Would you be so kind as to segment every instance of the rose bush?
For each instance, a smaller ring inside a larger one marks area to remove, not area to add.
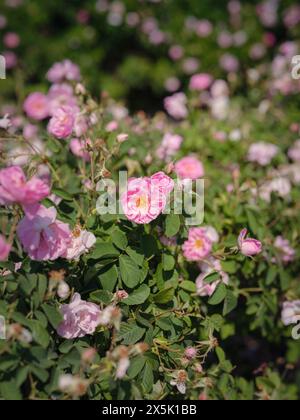
[[[190,399],[195,400],[298,399],[300,391],[299,343],[290,333],[299,320],[299,240],[300,236],[299,213],[300,191],[298,98],[293,96],[300,86],[289,76],[287,65],[298,43],[275,37],[284,25],[289,37],[296,37],[299,12],[293,1],[277,9],[276,2],[264,2],[255,8],[257,18],[253,18],[254,5],[230,1],[219,17],[215,8],[210,20],[190,17],[181,12],[179,22],[160,22],[159,16],[167,5],[143,5],[146,16],[127,8],[127,3],[98,1],[95,16],[90,2],[81,10],[70,7],[65,19],[73,21],[75,11],[80,32],[71,25],[52,60],[44,71],[42,85],[35,84],[33,69],[26,86],[21,86],[16,59],[26,53],[26,63],[45,54],[39,39],[29,52],[14,50],[27,38],[5,35],[6,58],[13,69],[4,85],[0,124],[1,148],[0,193],[1,216],[0,257],[0,313],[6,324],[5,340],[0,340],[0,399]],[[109,32],[110,52],[114,50],[113,27],[121,25],[124,31],[136,30],[143,52],[160,45],[158,70],[129,56],[120,63],[113,80],[129,81],[127,95],[150,84],[156,92],[153,96],[165,110],[148,115],[144,112],[132,112],[105,92],[98,98],[90,93],[80,74],[86,74],[93,90],[91,63],[94,50],[73,52],[79,62],[88,61],[81,68],[66,57],[64,40],[94,44],[97,38],[94,32],[99,14],[108,22],[101,30]],[[190,214],[176,211],[176,191],[186,198],[186,187],[194,180],[191,198],[197,198],[196,181],[204,178],[204,222],[192,225]],[[31,8],[21,2],[15,16],[22,11],[39,17],[40,2],[32,1]],[[0,30],[5,29],[15,3],[8,0],[6,15],[0,16]],[[199,42],[203,49],[203,69],[212,69],[210,73],[199,71],[198,57],[193,54]],[[114,196],[118,196],[118,205],[106,214],[98,210]],[[128,174],[128,186],[124,190],[118,177],[121,171]],[[182,19],[186,22],[181,40],[176,37]],[[53,7],[47,2],[48,20],[52,22]],[[240,30],[244,18],[250,33]],[[178,2],[173,2],[172,11],[182,10]],[[17,99],[11,94],[11,86],[17,86]],[[223,19],[230,32],[217,23]],[[27,79],[30,68],[22,73]],[[212,45],[219,47],[212,55]],[[239,71],[241,62],[246,70]]]

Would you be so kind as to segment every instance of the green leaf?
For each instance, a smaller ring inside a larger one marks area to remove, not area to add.
[[[189,292],[195,293],[196,291],[196,286],[194,282],[190,281],[184,281],[180,283],[179,282],[179,287]]]
[[[63,199],[67,201],[73,201],[73,197],[70,194],[63,190],[58,188],[54,188],[53,190],[52,188],[52,193]]]
[[[114,265],[111,267],[105,272],[99,275],[99,279],[102,287],[103,287],[103,289],[108,291],[113,292],[117,283],[119,274],[118,271],[117,267]]]
[[[136,264],[140,266],[141,267],[143,266],[144,260],[145,259],[143,254],[141,250],[130,247],[127,247],[126,252],[131,258],[132,260],[136,262]]]
[[[21,392],[20,391],[15,381],[16,380],[12,380],[8,382],[2,382],[0,385],[0,394],[3,399],[4,397],[4,400],[22,400]]]
[[[49,344],[50,340],[50,337],[46,329],[37,321],[31,321],[31,328],[33,335],[34,340],[44,348],[47,348]]]
[[[225,353],[221,347],[217,347],[216,349],[216,353],[220,363],[222,363],[226,361],[226,357]]]
[[[218,272],[211,272],[213,273],[209,273],[204,279],[204,283],[209,284],[210,284],[216,281],[220,280],[220,273]]]
[[[116,247],[122,250],[125,250],[128,244],[128,242],[126,234],[119,229],[117,229],[113,231],[111,235],[112,241]]]
[[[136,343],[141,340],[144,335],[146,331],[146,329],[140,327],[133,323],[127,324],[123,323],[122,325],[121,323],[121,328],[118,337],[121,341],[122,339],[122,344],[127,345],[132,345]]]
[[[129,257],[125,255],[121,255],[119,259],[121,276],[123,282],[127,287],[132,288],[133,288],[139,284],[141,278],[141,274],[140,269],[136,263]]]
[[[227,289],[225,285],[226,284],[221,283],[217,288],[215,292],[209,300],[208,303],[211,305],[218,305],[222,302],[223,302],[225,298],[227,293]]]
[[[168,303],[173,300],[174,295],[175,291],[173,287],[169,287],[161,291],[154,296],[154,302],[158,304],[164,304]]]
[[[56,308],[47,304],[43,304],[42,307],[43,312],[44,312],[53,328],[56,329],[58,326],[63,320],[63,318],[61,312]]]
[[[150,294],[150,288],[146,285],[142,285],[137,289],[132,292],[127,299],[126,299],[121,302],[127,305],[138,305],[144,303],[148,298]]]
[[[140,372],[141,372],[145,365],[146,361],[145,357],[141,356],[139,356],[132,359],[127,374],[131,380],[137,377]]]
[[[166,217],[166,226],[165,233],[168,238],[172,238],[172,237],[176,236],[180,229],[181,223],[180,217],[179,215],[171,214]]]
[[[144,235],[141,240],[141,246],[143,251],[146,258],[150,258],[154,256],[155,255],[159,254],[159,250],[157,240],[154,236],[150,235]]]
[[[238,299],[231,290],[227,290],[226,298],[225,298],[223,310],[223,316],[225,316],[232,312],[237,306],[238,304]]]
[[[164,271],[172,271],[174,269],[176,261],[175,260],[175,259],[172,255],[164,253],[162,259],[162,263]]]
[[[146,393],[150,393],[151,392],[153,388],[154,380],[153,369],[149,361],[147,359],[145,366],[142,377],[142,385]]]
[[[112,243],[101,242],[97,242],[94,251],[89,255],[89,259],[101,259],[114,257],[118,257],[120,253],[114,246]]]

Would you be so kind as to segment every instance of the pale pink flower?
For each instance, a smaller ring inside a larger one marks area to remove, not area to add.
[[[16,54],[14,52],[10,51],[4,51],[2,54],[5,59],[6,65],[6,69],[8,70],[12,69],[16,67],[18,63],[18,59]]]
[[[58,389],[63,393],[69,394],[70,395],[75,398],[77,398],[83,396],[87,391],[89,384],[90,383],[86,380],[77,376],[74,376],[70,374],[64,374],[59,377],[58,382]]]
[[[188,379],[188,375],[186,371],[182,370],[179,371],[174,373],[173,375],[174,379],[169,383],[173,386],[176,386],[179,392],[184,395],[186,392],[186,384]]]
[[[170,133],[166,133],[163,138],[161,145],[158,149],[156,153],[157,157],[163,160],[168,161],[179,151],[182,143],[183,142],[183,138],[179,135],[174,134]]]
[[[300,140],[297,140],[293,146],[289,149],[288,154],[289,158],[295,162],[300,162]]]
[[[186,95],[184,93],[180,92],[173,95],[166,98],[165,97],[164,104],[165,108],[171,117],[172,117],[179,120],[184,119],[188,116],[187,99]]]
[[[137,178],[133,178],[128,181],[127,191],[122,194],[121,201],[124,212],[128,219],[138,224],[147,224],[156,219],[164,210],[167,204],[169,195],[174,187],[174,181],[162,172],[159,172],[151,177]]]
[[[54,136],[60,139],[65,139],[69,137],[72,133],[74,127],[75,119],[74,110],[70,107],[65,106],[56,110],[53,115],[48,125],[48,132]]]
[[[63,80],[74,81],[78,81],[81,79],[80,70],[78,66],[73,63],[69,60],[64,60],[64,61],[56,63],[51,67],[46,76],[49,81],[53,83],[59,83],[63,81]]]
[[[130,365],[130,361],[128,357],[122,357],[119,361],[117,365],[116,376],[117,379],[123,379],[125,376]]]
[[[197,349],[193,347],[187,347],[184,352],[185,357],[190,360],[194,359],[197,355]]]
[[[297,301],[288,301],[283,303],[283,307],[281,317],[282,321],[286,327],[287,326],[292,325],[298,323],[300,320],[300,300],[295,300]]]
[[[229,276],[222,269],[221,262],[213,257],[209,257],[208,259],[200,263],[199,266],[202,272],[196,280],[197,294],[199,296],[212,296],[220,282],[222,282],[227,285],[229,282]],[[210,274],[214,272],[219,273],[220,278],[212,283],[205,283],[205,278]]]
[[[192,57],[185,59],[183,63],[183,70],[186,74],[190,75],[196,72],[198,69],[200,65],[199,59]]]
[[[233,55],[228,53],[223,55],[220,60],[220,65],[225,71],[229,73],[232,72],[236,72],[239,70],[240,64],[237,58]]]
[[[180,60],[183,56],[184,52],[183,48],[179,45],[172,45],[169,50],[169,54],[170,58],[174,61],[176,61]]]
[[[48,209],[41,205],[31,209],[27,209],[26,216],[22,219],[17,228],[17,233],[25,251],[32,260],[42,261],[55,260],[61,257],[65,257],[71,242],[71,234],[69,225],[56,220],[57,212],[54,207]]]
[[[292,187],[291,183],[289,179],[285,177],[277,177],[272,180],[263,184],[259,190],[259,197],[265,201],[267,202],[271,202],[271,197],[272,193],[276,193],[279,197],[283,198],[288,197],[291,191]]]
[[[115,293],[115,298],[117,301],[121,301],[128,298],[129,297],[128,293],[124,290],[120,290]]]
[[[178,176],[179,178],[183,180],[188,179],[195,180],[200,178],[204,176],[204,171],[203,164],[196,158],[192,156],[188,156],[184,158],[175,163],[175,172]]]
[[[289,263],[295,260],[296,253],[295,249],[291,247],[289,240],[285,239],[281,236],[278,236],[275,240],[274,244],[275,248],[279,250],[281,254],[281,258],[284,263]]]
[[[243,229],[240,234],[238,240],[238,244],[240,252],[244,255],[248,257],[254,256],[260,254],[262,251],[262,243],[259,241],[255,239],[250,238],[246,238],[248,232],[247,229]]]
[[[300,22],[300,6],[298,5],[293,5],[287,9],[284,16],[284,24],[289,28],[293,28],[297,26]]]
[[[11,121],[8,114],[7,114],[5,115],[4,116],[4,117],[0,119],[0,129],[7,130],[12,126]]]
[[[112,121],[108,123],[105,128],[108,133],[109,131],[109,133],[117,130],[119,126],[118,122],[116,121]]]
[[[270,164],[274,157],[278,154],[279,150],[279,148],[275,145],[263,142],[259,142],[251,145],[248,152],[248,158],[247,156],[248,161],[252,162],[257,163],[262,166],[266,166]]]
[[[47,96],[49,103],[49,110],[51,117],[55,113],[57,109],[66,106],[74,109],[74,113],[78,113],[79,109],[77,106],[77,100],[74,94],[73,88],[69,84],[64,83],[60,84],[56,84],[52,85],[49,91]]]
[[[9,32],[5,34],[3,40],[3,44],[4,44],[6,48],[13,49],[18,47],[20,43],[20,39],[19,35],[13,32]]]
[[[190,90],[199,91],[206,90],[212,85],[213,81],[212,75],[204,73],[193,75],[190,81],[189,88]]]
[[[183,245],[183,253],[185,258],[189,261],[199,261],[204,259],[211,253],[213,244],[211,240],[207,235],[207,232],[205,228],[190,228],[188,235],[188,239]]]
[[[80,140],[75,138],[71,140],[70,145],[70,149],[73,154],[78,157],[82,159],[87,162],[90,162],[91,158],[90,154],[87,147],[90,142],[85,140]]]
[[[0,170],[0,205],[10,205],[16,203],[23,205],[28,205],[36,203],[47,197],[50,193],[49,185],[38,178],[34,177],[28,181],[27,181],[23,170],[17,166],[14,166]]]
[[[57,295],[62,299],[67,299],[70,294],[70,288],[68,284],[64,281],[61,281],[58,286],[57,291]]]
[[[121,144],[122,143],[126,142],[128,139],[129,135],[125,133],[122,133],[118,135],[117,138],[117,142]]]
[[[165,89],[169,92],[172,93],[178,90],[179,89],[181,84],[179,79],[176,77],[168,77],[164,84]]]
[[[72,240],[68,248],[66,258],[70,260],[76,260],[78,261],[81,256],[89,252],[90,249],[94,246],[96,242],[96,238],[95,235],[85,230],[77,229],[75,229],[72,234]]]
[[[74,129],[74,134],[78,137],[80,137],[87,133],[89,127],[87,118],[79,113],[78,112],[75,118],[74,126],[73,131]]]
[[[213,25],[210,21],[206,19],[202,19],[202,20],[197,21],[195,25],[195,31],[198,36],[202,38],[204,38],[208,36],[212,33],[213,29]]]
[[[49,104],[47,96],[41,93],[37,92],[30,94],[26,99],[23,106],[24,108],[25,113],[31,118],[35,120],[42,120],[48,117],[49,115]]]
[[[102,311],[99,317],[99,325],[109,327],[109,326],[113,326],[117,329],[119,329],[122,316],[121,310],[117,307],[113,305],[109,305]]]
[[[0,261],[6,261],[10,253],[11,249],[11,245],[7,244],[6,240],[5,239],[1,234],[0,236]]]
[[[62,337],[68,339],[80,338],[85,336],[94,334],[99,324],[99,318],[101,313],[100,309],[97,305],[90,302],[85,301],[81,300],[81,294],[75,293],[70,303],[68,304],[62,305],[60,309],[63,316],[63,322],[59,325],[57,329],[57,333]]]

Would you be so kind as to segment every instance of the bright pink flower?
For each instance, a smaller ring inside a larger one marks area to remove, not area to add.
[[[212,85],[213,81],[213,79],[211,75],[204,73],[200,74],[197,74],[195,75],[191,78],[189,86],[190,90],[201,91],[206,90]]]
[[[57,333],[62,337],[67,339],[71,339],[80,338],[85,336],[94,334],[99,324],[99,318],[101,313],[100,309],[97,305],[90,302],[85,301],[81,300],[81,296],[77,293],[75,293],[70,303],[61,306],[61,312],[63,316],[63,322],[59,325],[57,329]]]
[[[89,162],[90,162],[91,158],[90,154],[87,149],[88,141],[76,139],[72,139],[70,143],[70,149],[73,154],[78,157],[83,159],[84,161]]]
[[[70,107],[64,106],[55,111],[48,125],[48,132],[54,136],[60,139],[65,139],[69,137],[72,133],[74,126],[75,120],[74,109]]]
[[[197,355],[197,349],[193,347],[187,347],[185,350],[184,354],[186,358],[190,360],[194,359]]]
[[[1,234],[0,236],[0,261],[6,261],[11,250],[11,245],[7,244],[5,239]]]
[[[49,104],[47,96],[41,93],[37,92],[30,94],[26,99],[24,103],[24,110],[27,115],[31,118],[37,120],[42,120],[48,117],[49,115]]]
[[[77,100],[74,94],[73,88],[69,84],[63,83],[61,84],[56,84],[52,85],[48,93],[49,108],[49,112],[51,116],[54,114],[57,109],[66,106],[74,109],[74,113],[80,112],[77,106]]]
[[[169,195],[174,187],[174,181],[162,172],[159,172],[151,177],[139,178],[133,178],[128,181],[127,191],[122,194],[121,201],[124,212],[128,219],[138,224],[147,224],[156,219],[165,209]]]
[[[0,170],[0,205],[10,205],[14,203],[18,203],[24,205],[28,205],[36,203],[47,197],[50,193],[49,185],[47,184],[37,177],[33,177],[30,181],[26,181],[25,175],[22,169],[16,166],[14,166]]]
[[[204,176],[204,169],[202,163],[196,158],[192,156],[188,156],[178,161],[175,165],[175,172],[178,176],[179,178],[183,180],[188,179],[195,180],[200,178]]]
[[[208,236],[205,228],[191,228],[188,235],[188,239],[183,245],[183,253],[185,258],[189,261],[199,261],[205,259],[211,253],[213,244],[211,240]]]
[[[69,225],[56,220],[57,212],[54,207],[48,209],[41,205],[40,206],[27,210],[26,216],[22,219],[17,228],[17,233],[25,251],[32,260],[41,261],[55,260],[61,257],[65,258],[71,242],[71,234]]]
[[[261,242],[255,239],[250,238],[246,238],[248,232],[247,229],[243,229],[240,234],[238,240],[238,245],[241,253],[246,256],[248,257],[257,255],[261,253],[262,251],[262,246]]]

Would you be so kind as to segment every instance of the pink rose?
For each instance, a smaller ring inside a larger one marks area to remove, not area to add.
[[[204,176],[204,169],[202,164],[199,160],[192,156],[188,156],[178,161],[175,165],[175,172],[178,176],[179,178],[183,180],[188,179],[195,180],[200,178]]]
[[[74,111],[71,107],[63,106],[55,111],[48,125],[48,132],[54,136],[60,139],[65,139],[69,137],[72,133],[74,127],[75,119]]]
[[[188,235],[188,239],[183,245],[183,253],[185,258],[189,261],[199,261],[204,259],[211,253],[213,244],[211,240],[208,236],[205,228],[191,228]]]
[[[288,157],[295,162],[300,162],[300,140],[297,140],[293,146],[289,149],[288,153]]]
[[[261,142],[260,143],[256,143],[251,145],[248,153],[248,161],[252,162],[257,163],[262,166],[266,166],[271,163],[272,159],[277,155],[279,151],[278,147],[272,144]]]
[[[162,172],[159,172],[151,177],[139,178],[133,178],[128,181],[127,191],[122,194],[121,201],[124,212],[128,219],[138,224],[147,224],[156,219],[164,210],[167,204],[168,197],[174,187],[174,181]]]
[[[65,258],[71,242],[71,234],[69,225],[56,220],[57,212],[54,207],[48,209],[41,205],[27,210],[26,216],[22,219],[17,228],[17,233],[25,251],[32,260],[41,261],[55,260],[61,257]]]
[[[167,133],[166,133],[163,138],[161,146],[158,149],[156,153],[159,158],[163,160],[169,161],[180,149],[183,139],[181,136],[175,134]]]
[[[25,112],[28,116],[29,117],[35,120],[42,120],[48,117],[49,115],[49,104],[47,96],[41,93],[37,92],[30,94],[26,99],[23,106]]]
[[[11,245],[7,244],[4,237],[1,234],[0,236],[0,261],[6,261],[11,250]]]
[[[88,252],[95,245],[96,241],[96,237],[91,233],[85,230],[76,230],[76,228],[72,234],[72,239],[71,243],[68,248],[66,258],[70,260],[79,260],[80,256]]]
[[[248,257],[257,255],[262,252],[262,246],[261,242],[255,239],[250,238],[246,238],[248,232],[247,229],[243,229],[240,234],[238,240],[238,245],[241,253],[246,256]]]
[[[199,266],[202,272],[198,277],[196,281],[197,293],[198,296],[212,296],[220,282],[222,282],[227,285],[229,282],[229,276],[222,269],[221,262],[213,257],[209,257],[208,259],[200,263]],[[218,272],[220,276],[218,280],[217,280],[212,283],[205,283],[205,279],[209,274],[214,272]]]
[[[197,355],[197,349],[193,347],[187,347],[184,352],[184,356],[188,359],[190,360],[194,359]]]
[[[58,83],[64,81],[62,80],[74,81],[78,81],[81,79],[80,70],[78,66],[73,63],[69,60],[64,60],[64,61],[56,63],[51,67],[46,76],[49,81],[53,83]]]
[[[70,149],[73,154],[78,157],[82,159],[87,162],[90,162],[91,158],[90,154],[87,149],[88,141],[76,139],[72,139],[70,143]]]
[[[74,112],[79,112],[79,108],[77,106],[77,100],[74,94],[73,88],[69,84],[64,83],[60,84],[56,84],[52,85],[48,93],[49,109],[51,117],[55,113],[57,109],[66,106],[72,108],[74,108]]]
[[[189,87],[191,91],[192,90],[199,91],[206,90],[210,87],[213,82],[213,79],[211,75],[203,73],[199,74],[193,75],[190,81]]]
[[[20,43],[20,39],[19,35],[13,32],[9,32],[7,33],[6,33],[3,39],[3,42],[6,48],[13,49],[18,47]]]
[[[165,98],[164,103],[165,108],[171,117],[178,120],[185,119],[188,115],[187,102],[187,98],[185,94],[181,92],[179,92],[169,97]]]
[[[36,203],[47,197],[50,193],[50,189],[48,185],[40,179],[34,176],[31,180],[27,181],[24,172],[20,167],[14,166],[0,170],[0,205],[10,205],[16,203],[23,205],[28,205]]]
[[[280,251],[281,257],[282,262],[287,263],[293,262],[296,256],[296,251],[291,246],[289,240],[285,239],[281,236],[278,236],[275,240],[275,241],[274,245],[276,249]]]
[[[85,336],[94,334],[99,324],[99,319],[101,312],[99,307],[95,304],[85,301],[81,300],[81,296],[77,293],[75,293],[70,303],[61,306],[61,312],[63,316],[63,322],[59,325],[57,329],[57,333],[62,337],[67,339],[71,339],[80,338]]]

